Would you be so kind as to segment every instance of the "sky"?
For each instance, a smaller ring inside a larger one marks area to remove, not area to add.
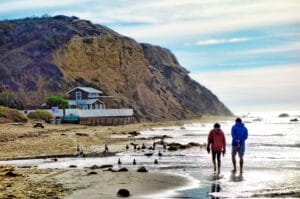
[[[149,43],[170,49],[175,55],[182,66],[189,70],[191,77],[212,91],[226,105],[234,112],[273,111],[279,111],[300,110],[300,0],[62,0],[0,0],[0,20],[23,18],[47,14],[51,16],[59,15],[76,16],[82,19],[87,19],[94,23],[106,26],[124,35],[134,39],[138,42]]]

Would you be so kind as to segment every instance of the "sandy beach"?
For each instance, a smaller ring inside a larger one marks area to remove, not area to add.
[[[2,165],[0,177],[0,198],[12,197],[19,198],[49,198],[53,197],[64,198],[86,198],[87,194],[89,198],[114,198],[119,188],[127,188],[130,192],[132,197],[140,198],[144,195],[156,193],[167,190],[175,189],[188,184],[189,180],[185,177],[158,172],[139,173],[132,169],[127,172],[113,172],[100,170],[92,170],[95,174],[90,174],[91,170],[87,169],[39,169],[34,166],[20,168]],[[86,153],[102,152],[106,143],[109,147],[110,151],[117,152],[124,150],[125,145],[133,142],[138,143],[145,142],[145,139],[136,140],[130,133],[155,127],[172,126],[180,126],[189,121],[177,121],[153,123],[141,123],[122,126],[86,126],[70,124],[55,125],[44,123],[45,129],[33,128],[34,120],[26,123],[15,123],[1,124],[0,157],[1,160],[10,160],[28,158],[44,157],[65,154],[77,155],[77,146]],[[202,119],[202,121],[209,121],[210,117]],[[48,161],[56,161],[54,157]]]

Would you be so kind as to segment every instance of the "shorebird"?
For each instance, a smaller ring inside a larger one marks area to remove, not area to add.
[[[142,149],[146,149],[146,147],[144,143],[142,145]]]
[[[108,152],[109,150],[107,145],[105,143],[105,148],[104,152]]]
[[[154,164],[158,164],[158,160],[156,158],[154,161]]]
[[[83,151],[84,150],[80,151],[79,155],[84,158],[85,158],[86,155],[85,154]]]
[[[121,161],[119,157],[118,161],[118,165],[121,165]]]
[[[161,150],[160,152],[159,150],[158,156],[162,156]]]
[[[133,165],[136,165],[136,161],[134,157],[133,161]]]
[[[153,144],[153,150],[155,150],[156,143],[154,141]]]
[[[163,149],[165,150],[167,148],[165,144],[163,144]]]

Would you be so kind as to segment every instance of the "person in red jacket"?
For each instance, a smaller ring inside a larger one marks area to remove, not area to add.
[[[222,152],[224,157],[225,156],[226,150],[226,142],[225,138],[224,133],[220,128],[221,128],[220,124],[216,123],[214,125],[214,129],[212,129],[209,133],[208,138],[207,151],[209,154],[211,149],[212,153],[212,160],[214,167],[214,171],[215,173],[217,169],[218,174],[220,174],[221,160],[221,154]],[[216,168],[216,159],[217,157],[217,162],[218,168]]]

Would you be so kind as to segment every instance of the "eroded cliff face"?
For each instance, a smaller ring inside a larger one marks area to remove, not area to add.
[[[188,76],[188,72],[179,64],[176,58],[169,50],[148,44],[140,44],[131,38],[125,37],[107,28],[79,19],[59,16],[55,18],[37,19],[29,22],[20,20],[6,22],[3,26],[0,22],[0,36],[5,36],[0,42],[1,46],[0,65],[0,81],[11,88],[19,97],[27,107],[43,103],[45,98],[51,94],[63,95],[66,91],[76,86],[91,86],[102,90],[107,95],[114,96],[114,102],[109,106],[120,107],[130,107],[134,109],[137,119],[151,121],[192,118],[203,114],[228,115],[232,114],[211,92],[194,81]],[[22,33],[20,37],[23,42],[9,38],[18,32],[21,25],[26,30],[27,24],[31,24],[28,34]],[[2,26],[9,27],[4,30],[1,29]]]
[[[231,111],[209,90],[195,81],[190,78],[187,70],[180,65],[175,56],[172,52],[167,49],[158,46],[154,46],[150,44],[141,44],[143,48],[144,54],[146,58],[152,66],[162,74],[166,80],[165,84],[168,85],[168,88],[183,107],[190,110],[195,114],[199,113],[203,114],[220,115],[232,115]]]

